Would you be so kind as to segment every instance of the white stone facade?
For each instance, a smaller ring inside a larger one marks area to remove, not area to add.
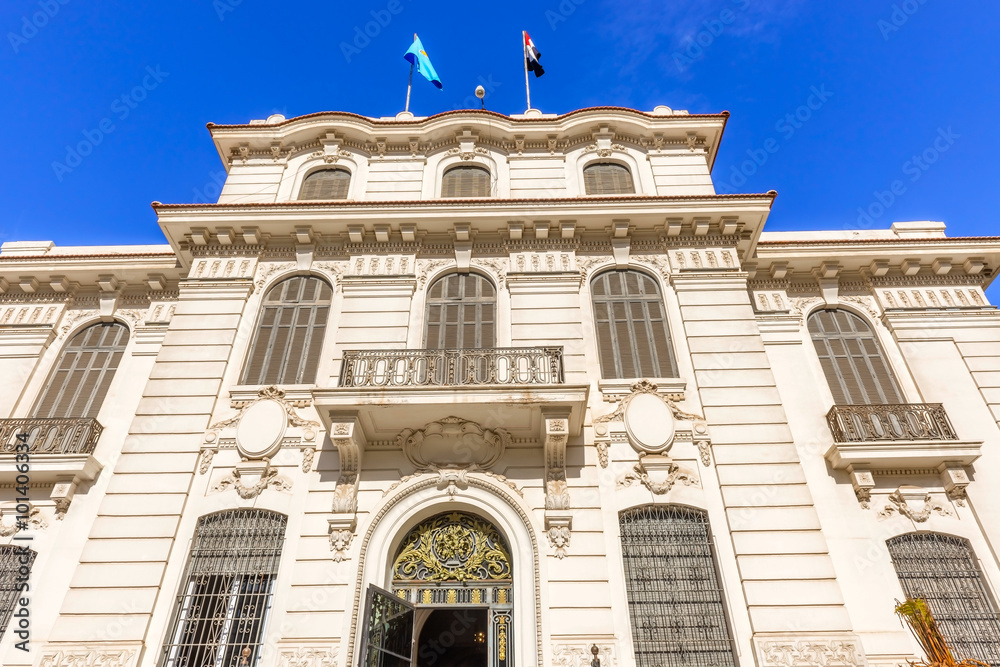
[[[37,553],[30,582],[30,654],[16,649],[17,617],[0,640],[0,663],[10,667],[154,667],[162,664],[199,518],[235,508],[270,510],[288,518],[257,666],[344,667],[360,663],[367,587],[393,588],[392,563],[409,529],[440,512],[464,512],[492,523],[509,545],[513,603],[508,665],[577,667],[591,664],[593,646],[603,667],[639,665],[622,554],[620,512],[651,505],[702,509],[707,517],[735,666],[898,665],[920,649],[892,612],[904,595],[885,540],[929,530],[969,541],[990,600],[1000,585],[1000,483],[1000,316],[983,293],[1000,265],[1000,238],[947,238],[941,223],[898,223],[883,231],[780,233],[762,231],[775,194],[715,195],[710,172],[728,115],[693,115],[660,107],[652,113],[601,107],[558,116],[505,117],[489,112],[451,112],[424,119],[372,119],[338,112],[209,128],[229,175],[217,205],[154,205],[169,245],[71,248],[44,242],[4,243],[0,258],[0,421],[3,431],[0,544],[26,543]],[[435,384],[419,369],[392,386],[350,386],[346,353],[425,349],[430,285],[454,273],[481,275],[495,290],[494,349],[532,348],[545,369],[528,382],[501,374],[474,384]],[[940,405],[953,432],[948,437],[839,439],[826,418],[836,402],[810,335],[809,316],[826,308],[849,312],[871,327],[906,405]],[[19,532],[15,434],[31,423],[68,340],[99,321],[128,326],[127,345],[95,419],[104,428],[91,452],[36,451],[31,457],[28,526]],[[318,276],[333,288],[313,383],[271,385],[241,384],[269,290],[292,276]],[[604,377],[594,306],[594,280],[616,269],[637,271],[660,293],[676,369],[672,375]],[[594,163],[619,164],[632,175],[633,195],[587,195],[583,169]],[[491,174],[488,197],[441,199],[445,172],[476,164]],[[305,177],[333,166],[350,173],[346,200],[299,201]]]

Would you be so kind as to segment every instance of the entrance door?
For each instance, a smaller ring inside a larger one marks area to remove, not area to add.
[[[424,622],[420,630],[416,662],[416,667],[489,667],[489,612],[487,608],[454,607],[433,609]]]
[[[411,667],[414,619],[414,606],[382,589],[370,584],[366,601],[366,619],[361,667]]]

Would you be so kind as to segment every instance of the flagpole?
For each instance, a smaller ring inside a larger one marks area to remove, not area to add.
[[[412,85],[412,77],[415,65],[416,57],[412,63],[411,61],[411,66],[409,74],[409,78],[407,92],[405,108],[404,112],[409,113],[409,108],[411,95]],[[414,40],[416,41],[417,37],[417,33],[414,33]]]
[[[524,64],[525,80],[526,88],[527,106],[528,110],[531,110],[530,92],[529,75],[527,62],[526,39],[526,32],[522,30],[522,52]]]

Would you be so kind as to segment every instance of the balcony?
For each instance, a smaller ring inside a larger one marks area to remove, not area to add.
[[[15,418],[11,419],[0,419],[0,462],[7,464],[0,468],[0,482],[11,482],[18,476],[14,464],[16,460],[18,439],[27,439],[29,458],[29,477],[32,484],[42,481],[60,481],[64,480],[89,481],[95,479],[102,468],[93,455],[103,427],[96,419],[72,418]]]
[[[825,455],[837,470],[852,467],[871,469],[933,469],[945,463],[968,465],[979,457],[982,443],[961,441],[941,404],[868,404],[862,405],[834,405],[827,414],[827,421],[835,443]]]
[[[431,386],[441,387],[458,386],[511,385],[550,385],[563,383],[562,347],[545,348],[514,348],[345,351],[339,386],[357,388],[369,387],[376,388]]]

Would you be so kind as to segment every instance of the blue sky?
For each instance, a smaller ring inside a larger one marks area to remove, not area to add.
[[[192,0],[177,3],[65,0],[4,0],[0,8],[0,79],[5,148],[0,191],[0,240],[51,239],[60,244],[163,243],[149,202],[187,202],[214,198],[223,169],[204,124],[239,123],[278,112],[290,117],[323,110],[345,110],[373,116],[393,115],[403,108],[408,67],[401,57],[418,31],[444,83],[443,92],[415,79],[412,110],[421,116],[472,105],[475,85],[486,85],[488,109],[518,114],[525,109],[520,30],[530,31],[548,74],[533,84],[533,106],[554,114],[592,105],[619,105],[648,110],[659,104],[701,112],[732,112],[714,173],[719,191],[780,192],[767,227],[772,230],[889,226],[895,220],[944,220],[952,236],[998,234],[994,213],[1000,206],[1000,139],[990,112],[1000,104],[1000,6],[980,0],[955,5],[938,0],[843,0],[834,4],[793,0],[620,1],[584,0],[484,3],[387,0],[348,3],[295,0]],[[93,144],[90,154],[73,158],[66,147]]]

